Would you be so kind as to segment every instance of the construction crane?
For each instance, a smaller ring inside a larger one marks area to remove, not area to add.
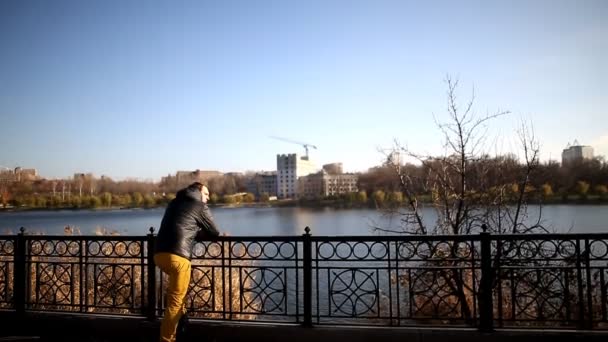
[[[271,138],[279,140],[286,142],[292,143],[300,145],[304,147],[306,152],[306,157],[308,160],[308,148],[311,147],[315,149],[317,149],[318,148],[314,145],[297,141],[296,141],[289,139],[275,136],[271,136]]]

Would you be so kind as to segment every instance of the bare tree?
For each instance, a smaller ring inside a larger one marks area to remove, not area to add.
[[[86,181],[90,196],[93,196],[96,190],[97,182],[95,178],[93,177],[87,177]]]
[[[521,171],[516,160],[509,168],[502,155],[491,156],[483,149],[488,139],[486,124],[491,120],[510,113],[506,110],[479,116],[473,112],[474,94],[461,109],[458,104],[456,93],[458,82],[448,77],[446,81],[447,85],[447,112],[450,119],[446,122],[435,121],[443,137],[444,154],[440,156],[422,155],[396,143],[390,154],[387,154],[387,165],[390,165],[399,181],[400,188],[406,198],[406,205],[391,213],[401,215],[402,226],[400,232],[408,234],[468,234],[479,232],[482,224],[487,224],[490,230],[499,233],[506,232],[504,228],[507,220],[511,233],[523,233],[542,228],[539,224],[528,225],[525,221],[527,209],[526,196],[531,174],[538,165],[539,146],[530,127],[523,123],[518,133],[524,154],[524,167]],[[430,194],[431,202],[437,213],[437,223],[429,227],[425,222],[421,209],[420,198],[426,194]],[[411,168],[405,168],[392,157],[395,153],[415,159],[421,166],[422,172],[413,173]],[[517,189],[517,195],[514,199],[511,194],[514,184]],[[384,230],[381,226],[375,229]],[[425,185],[421,189],[418,184]]]
[[[79,190],[79,197],[82,197],[82,189],[84,184],[84,180],[83,177],[79,176],[76,181],[77,181],[78,186]]]
[[[473,112],[475,93],[461,108],[457,96],[458,81],[446,77],[448,122],[440,122],[435,119],[436,124],[443,137],[444,155],[435,156],[419,154],[397,143],[387,156],[387,165],[390,165],[399,181],[399,185],[406,198],[403,206],[387,210],[387,215],[398,215],[401,225],[399,229],[388,229],[384,227],[374,227],[379,231],[419,235],[465,235],[481,232],[483,228],[495,233],[519,233],[544,232],[540,219],[532,223],[528,222],[527,190],[530,182],[530,176],[538,165],[539,146],[530,127],[523,123],[518,132],[524,155],[524,167],[514,158],[497,155],[492,156],[487,152],[488,126],[489,121],[510,113],[505,110],[479,116]],[[459,268],[464,256],[480,252],[475,250],[472,243],[450,241],[441,248],[427,247],[431,258],[438,257],[446,268],[431,274],[426,270],[420,270],[418,277],[426,276],[443,284],[443,293],[458,303],[462,317],[469,321],[473,319],[474,303],[471,298],[475,291],[474,276],[464,274]],[[434,225],[424,220],[421,199],[430,197],[430,207],[435,208],[437,220]],[[403,166],[400,158],[393,158],[397,155],[412,158],[420,164],[421,172]],[[511,245],[505,244],[497,254],[497,261],[501,253],[507,253]],[[404,245],[414,248],[420,253],[421,246]],[[427,294],[431,297],[437,294]]]
[[[0,180],[0,203],[4,209],[5,208],[6,208],[11,198],[11,194],[9,190],[9,186],[8,186],[6,181],[2,180]]]
[[[56,187],[58,182],[56,182],[58,181],[54,179],[51,181],[52,187],[52,193],[53,199],[56,195]]]

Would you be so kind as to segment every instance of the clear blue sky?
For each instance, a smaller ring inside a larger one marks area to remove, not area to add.
[[[608,1],[330,1],[58,1],[4,0],[0,2],[0,166],[37,168],[44,177],[65,177],[79,171],[121,179],[132,177],[155,180],[176,170],[211,169],[223,171],[274,170],[277,153],[304,152],[302,147],[269,138],[276,135],[317,145],[311,154],[318,164],[343,161],[346,171],[361,171],[382,161],[378,147],[389,147],[395,138],[417,151],[434,153],[441,152],[441,138],[434,125],[433,114],[442,121],[445,117],[445,74],[460,78],[462,99],[475,87],[477,112],[510,110],[513,114],[496,121],[489,131],[502,137],[488,143],[500,152],[513,149],[513,129],[521,118],[533,122],[544,158],[557,159],[567,143],[575,140],[594,147],[597,154],[608,155]]]

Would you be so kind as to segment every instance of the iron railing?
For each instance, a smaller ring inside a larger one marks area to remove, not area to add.
[[[608,327],[608,234],[561,234],[493,235],[486,233],[463,236],[312,236],[307,227],[305,235],[293,237],[222,237],[194,245],[190,287],[187,298],[187,305],[191,316],[208,319],[295,323],[307,326],[331,324],[389,326],[429,326],[446,324],[475,327],[486,331],[498,327],[601,329]],[[0,237],[0,309],[22,313],[28,311],[58,311],[84,314],[135,315],[155,319],[162,316],[166,278],[154,265],[152,253],[156,237],[152,228],[147,236],[52,236],[20,234]]]

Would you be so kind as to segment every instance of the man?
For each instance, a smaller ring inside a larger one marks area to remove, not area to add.
[[[177,193],[175,198],[168,204],[157,236],[154,260],[157,266],[169,276],[168,289],[167,288],[165,314],[161,322],[160,335],[160,342],[174,342],[176,338],[176,331],[179,320],[185,313],[185,300],[191,276],[191,260],[192,247],[195,241],[201,241],[208,237],[218,236],[219,234],[210,212],[206,204],[209,198],[209,189],[197,181]]]

